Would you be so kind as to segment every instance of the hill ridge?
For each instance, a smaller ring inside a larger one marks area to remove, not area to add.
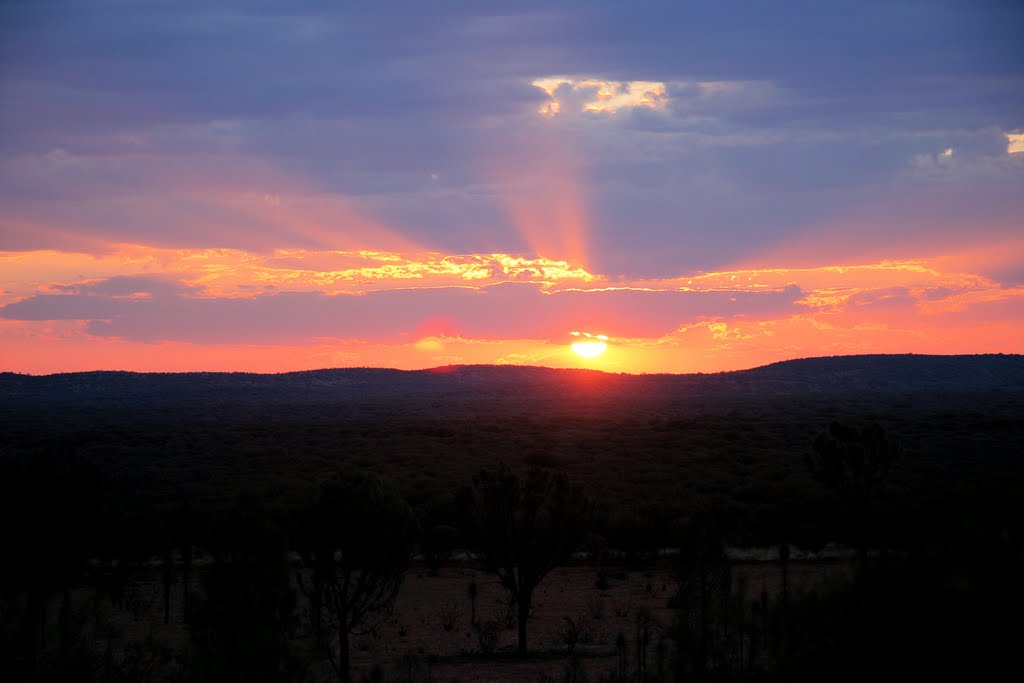
[[[906,353],[902,354],[858,354],[819,356],[781,360],[749,368],[712,372],[674,373],[635,373],[606,371],[596,368],[556,368],[547,366],[500,364],[456,364],[409,370],[379,366],[331,367],[269,373],[246,371],[140,371],[103,369],[40,374],[0,371],[0,381],[12,378],[51,378],[75,376],[130,377],[137,376],[176,377],[180,376],[201,377],[297,377],[324,374],[429,374],[433,375],[462,372],[473,370],[503,372],[542,372],[554,374],[586,374],[624,377],[717,377],[755,373],[784,368],[808,367],[828,363],[846,364],[856,362],[887,362],[896,361],[929,362],[940,361],[949,362],[998,359],[1024,368],[1024,355],[999,353],[979,354],[928,354]]]
[[[533,366],[462,365],[410,371],[384,368],[335,368],[275,374],[198,372],[188,373],[138,373],[119,371],[98,371],[37,376],[0,373],[0,406],[15,411],[29,404],[37,406],[106,408],[196,403],[207,405],[305,405],[309,404],[386,405],[418,403],[422,406],[470,405],[475,402],[505,403],[519,401],[540,405],[559,400],[621,399],[627,404],[635,401],[764,398],[884,394],[893,395],[958,394],[977,392],[1024,392],[1024,356],[992,354],[961,356],[889,355],[838,356],[784,361],[746,370],[703,374],[618,374],[586,369],[562,369]]]

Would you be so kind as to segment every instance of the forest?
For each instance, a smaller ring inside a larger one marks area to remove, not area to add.
[[[868,356],[807,359],[730,374],[636,376],[524,367],[466,366],[415,372],[355,368],[280,375],[84,373],[38,377],[0,373],[0,676],[24,681],[765,681],[984,678],[1014,663],[1024,611],[1024,463],[1024,357],[1002,356]]]

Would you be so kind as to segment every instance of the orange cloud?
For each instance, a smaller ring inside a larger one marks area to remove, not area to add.
[[[98,255],[49,251],[0,253],[0,343],[1,370],[44,372],[92,369],[282,371],[341,365],[375,365],[413,369],[451,363],[525,363],[631,372],[707,372],[753,366],[787,358],[852,353],[945,353],[1024,352],[1024,287],[1001,282],[957,266],[998,263],[1005,256],[991,248],[911,260],[796,268],[749,268],[664,279],[621,281],[558,261],[501,254],[446,255],[430,252],[329,251],[292,249],[260,253],[226,249],[162,249],[141,245],[118,245]],[[606,353],[586,361],[570,351],[572,329],[610,336]]]
[[[1007,153],[1009,154],[1024,153],[1024,133],[1006,133],[1007,143]]]
[[[634,108],[663,109],[667,106],[667,87],[665,83],[650,81],[612,81],[589,78],[555,77],[533,79],[531,84],[545,92],[550,99],[539,108],[538,113],[546,117],[553,117],[563,113],[563,106],[569,101],[576,105],[579,111],[612,114],[624,109]]]

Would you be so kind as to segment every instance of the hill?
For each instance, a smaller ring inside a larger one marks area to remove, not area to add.
[[[564,470],[606,504],[637,515],[669,519],[697,508],[712,509],[728,520],[737,542],[754,540],[781,517],[820,519],[827,496],[811,477],[803,460],[814,438],[833,421],[881,424],[905,449],[887,492],[892,506],[950,511],[949,501],[1014,496],[1024,481],[1024,357],[1015,355],[943,356],[837,356],[789,361],[744,371],[701,375],[618,375],[594,371],[504,366],[458,366],[419,371],[355,368],[277,374],[88,372],[41,376],[0,374],[0,458],[69,450],[90,459],[146,504],[223,503],[244,489],[257,490],[278,501],[294,500],[341,465],[354,465],[390,477],[417,508],[429,516],[451,504],[453,492],[481,468],[501,460],[516,466],[546,466]]]
[[[90,403],[145,404],[187,403],[197,401],[282,404],[327,401],[362,402],[469,399],[474,402],[511,396],[546,402],[552,397],[576,396],[588,392],[600,392],[606,397],[646,396],[669,400],[673,397],[744,398],[759,394],[772,396],[861,393],[865,392],[947,394],[984,391],[1024,391],[1024,355],[927,356],[917,355],[862,355],[790,360],[748,370],[710,374],[668,375],[634,375],[523,366],[451,366],[415,371],[369,368],[330,369],[278,374],[229,373],[142,373],[101,371],[34,376],[0,372],[0,404],[12,409],[31,404],[73,405]]]

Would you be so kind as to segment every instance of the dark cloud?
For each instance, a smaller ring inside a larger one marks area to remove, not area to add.
[[[283,247],[313,244],[302,231],[211,202],[201,190],[214,185],[231,198],[291,192],[352,198],[366,214],[418,243],[455,252],[527,249],[502,205],[503,185],[486,171],[504,159],[523,175],[564,174],[538,139],[556,138],[573,158],[591,235],[594,267],[610,273],[662,275],[720,268],[773,244],[798,240],[857,209],[903,196],[913,215],[924,184],[944,181],[960,200],[956,215],[977,215],[976,189],[1020,186],[1019,165],[1007,162],[1004,132],[1024,126],[1024,43],[1017,34],[1024,16],[1020,3],[958,0],[931,2],[628,2],[420,3],[136,2],[101,0],[88,3],[9,2],[0,7],[0,192],[6,222],[0,224],[0,248],[63,247],[76,238],[189,246]],[[666,82],[670,101],[664,111],[640,109],[609,115],[573,115],[568,97],[565,116],[548,122],[535,114],[547,97],[529,81],[551,75]],[[1012,213],[1020,204],[1007,191],[999,212]],[[925,219],[910,219],[908,229],[926,238]],[[52,226],[26,236],[24,225]],[[936,157],[951,147],[955,164]],[[968,233],[962,224],[934,230]]]
[[[0,318],[20,320],[85,320],[90,334],[147,342],[172,340],[202,343],[302,343],[319,337],[392,341],[411,340],[432,320],[445,319],[448,331],[472,338],[560,338],[574,329],[598,330],[612,336],[657,337],[701,319],[769,319],[799,310],[800,289],[794,286],[771,292],[697,292],[618,290],[589,292],[573,291],[545,293],[535,285],[504,284],[477,289],[457,288],[376,291],[363,295],[328,295],[318,292],[262,294],[246,298],[218,298],[201,296],[198,289],[162,279],[134,276],[69,286],[59,293],[42,293],[0,308]]]

